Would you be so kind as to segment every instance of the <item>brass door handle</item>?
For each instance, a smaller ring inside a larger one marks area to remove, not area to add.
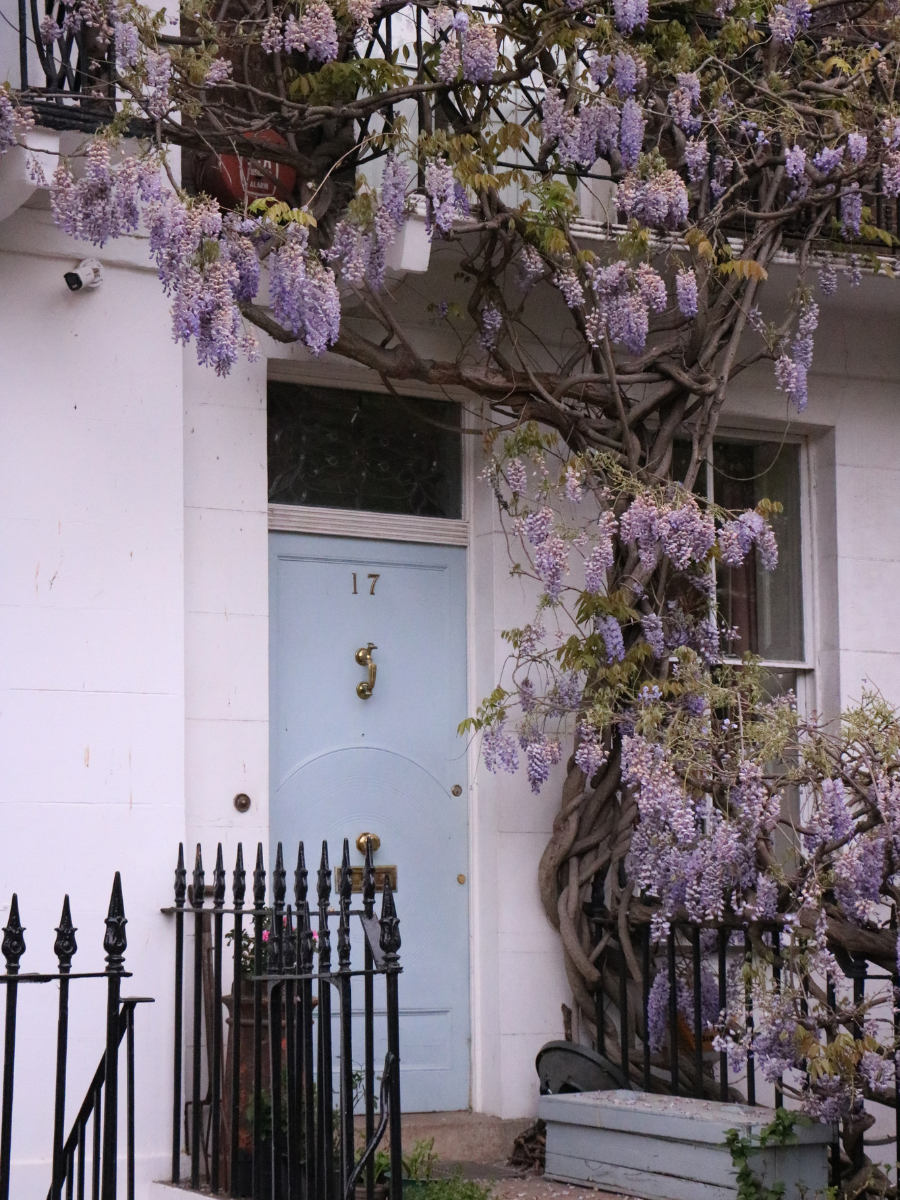
[[[372,643],[368,643],[367,647],[362,647],[355,652],[355,661],[368,669],[368,680],[359,683],[356,688],[357,695],[364,700],[372,696],[376,681],[377,667],[372,657],[372,651],[378,647]]]
[[[381,840],[378,835],[367,832],[362,832],[356,839],[355,843],[357,848],[361,854],[365,855],[368,842],[371,842],[372,852],[375,853],[380,849],[381,844]]]

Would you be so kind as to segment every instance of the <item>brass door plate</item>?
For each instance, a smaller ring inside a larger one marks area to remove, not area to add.
[[[383,891],[385,877],[389,879],[392,892],[397,893],[397,865],[383,865],[374,867],[376,893]],[[364,867],[354,865],[351,869],[353,893],[362,893],[363,887]],[[334,870],[334,891],[339,894],[340,884],[341,868],[336,866]]]

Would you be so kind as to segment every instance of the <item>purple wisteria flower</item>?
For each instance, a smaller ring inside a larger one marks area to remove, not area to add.
[[[823,296],[830,297],[836,293],[838,284],[838,275],[837,268],[833,260],[829,259],[819,264],[818,271],[818,283]]]
[[[629,35],[636,29],[645,25],[649,16],[649,0],[614,0],[614,18],[616,27],[619,32]]]
[[[385,159],[382,181],[381,195],[382,205],[399,231],[404,222],[406,214],[406,189],[408,182],[408,173],[406,167],[393,153],[389,153]]]
[[[846,238],[852,236],[858,236],[860,232],[862,217],[863,198],[861,193],[858,189],[858,183],[851,186],[856,189],[841,197],[841,214],[842,236]]]
[[[274,318],[303,342],[312,353],[321,354],[338,339],[340,324],[340,300],[333,272],[320,264],[308,250],[308,230],[304,227],[292,225],[287,232],[284,244],[270,257],[270,302]]]
[[[456,208],[453,171],[449,164],[440,159],[432,159],[427,163],[425,171],[425,187],[428,200],[428,208],[429,228],[434,225],[445,237],[451,233]]]
[[[706,140],[701,138],[691,138],[686,144],[684,154],[690,183],[697,182],[704,177],[710,160],[710,153]]]
[[[519,736],[519,743],[526,756],[526,770],[532,792],[537,795],[548,778],[551,767],[560,761],[561,749],[559,742],[549,740],[544,734],[532,729],[525,729]]]
[[[603,638],[607,662],[610,663],[623,660],[625,656],[624,640],[621,627],[615,617],[609,615],[596,618],[596,628]]]
[[[786,4],[777,4],[770,19],[770,27],[773,37],[788,45],[792,44],[800,32],[808,28],[811,16],[811,0],[787,0]]]
[[[454,82],[458,77],[461,64],[461,57],[458,42],[449,37],[442,46],[436,72],[438,81],[445,84]]]
[[[462,63],[464,79],[474,83],[489,83],[492,79],[498,63],[498,52],[495,29],[491,26],[483,23],[470,24],[462,39]]]
[[[140,43],[138,30],[134,23],[129,21],[120,21],[115,24],[114,31],[116,61],[126,67],[134,67],[137,63],[139,55]],[[42,37],[44,32],[42,27]]]
[[[556,535],[545,539],[535,548],[534,563],[536,572],[544,586],[547,599],[552,603],[557,603],[562,590],[564,576],[568,571],[568,549],[564,540]]]
[[[14,104],[7,90],[0,85],[0,154],[5,153],[8,149],[17,144],[20,136],[35,124],[33,110],[27,107]]]
[[[569,269],[559,273],[554,281],[556,286],[562,294],[568,307],[572,309],[584,307],[584,292],[575,270]]]
[[[848,806],[844,787],[841,780],[824,779],[821,785],[820,795],[803,838],[805,850],[812,855],[821,847],[830,843],[843,841],[850,837],[854,827],[853,817]]]
[[[882,166],[882,184],[885,196],[895,199],[900,195],[900,152],[892,151],[885,155]]]
[[[335,61],[338,53],[338,39],[336,23],[333,12],[325,0],[311,0],[303,10],[299,24],[300,37],[308,55],[311,60],[325,63]]]
[[[642,617],[641,624],[644,637],[656,659],[662,659],[665,655],[666,649],[662,621],[657,614],[651,613]]]
[[[617,525],[615,514],[609,510],[600,515],[597,524],[596,541],[585,563],[585,590],[593,594],[601,593],[605,588],[607,571],[612,568],[614,561],[614,541]]]
[[[169,105],[169,88],[172,72],[172,65],[170,56],[166,52],[158,53],[150,51],[146,56],[146,84],[147,88],[146,107],[151,116],[158,120],[162,119],[167,113]]]
[[[519,763],[518,749],[516,740],[511,734],[504,732],[504,722],[497,726],[493,726],[485,730],[482,743],[482,753],[486,768],[491,773],[495,773],[499,770],[509,773],[513,773],[518,769]]]
[[[621,98],[625,98],[633,95],[638,85],[646,76],[646,67],[643,61],[635,58],[627,52],[619,50],[613,60],[614,84]]]
[[[785,157],[786,161],[785,167],[787,175],[797,183],[804,177],[806,165],[806,151],[795,143],[787,152]]]
[[[608,757],[602,742],[602,731],[592,724],[581,721],[578,727],[578,744],[574,755],[576,764],[584,773],[589,782],[604,763]]]
[[[506,463],[506,477],[511,491],[515,494],[523,496],[527,493],[527,472],[524,464],[520,458],[515,458]]]
[[[824,175],[828,175],[840,165],[843,158],[843,150],[839,147],[825,147],[814,156],[813,165]]]
[[[628,168],[632,168],[637,164],[643,145],[645,122],[640,105],[630,96],[624,103],[621,113],[619,132],[619,147],[624,165]]]
[[[679,271],[676,277],[676,295],[678,308],[685,317],[692,318],[697,316],[698,310],[698,287],[695,273],[693,269]]]
[[[611,58],[610,54],[600,55],[593,53],[588,57],[588,71],[593,82],[599,87],[605,85],[608,81],[610,77]]]
[[[479,336],[479,341],[482,349],[489,352],[495,349],[503,323],[502,313],[494,304],[490,303],[481,310],[481,330]]]
[[[649,992],[647,1016],[647,1029],[649,1046],[652,1053],[659,1053],[665,1044],[668,1030],[668,1017],[670,990],[668,975],[666,971],[661,971],[655,976]]]
[[[673,118],[688,134],[696,134],[700,128],[700,119],[693,114],[693,110],[700,104],[700,84],[697,75],[692,72],[677,74],[677,87],[668,95],[668,105]]]
[[[808,373],[812,366],[813,352],[813,335],[818,323],[819,308],[814,302],[810,301],[803,305],[798,323],[798,329],[791,346],[793,358],[783,352],[776,361],[775,368],[776,386],[778,390],[784,391],[800,411],[804,411],[808,403]]]
[[[211,87],[219,85],[229,80],[231,76],[232,69],[232,65],[228,60],[217,58],[212,63],[207,71],[204,80],[204,86]]]
[[[529,245],[524,245],[517,259],[517,264],[523,285],[527,289],[544,276],[545,270],[544,261],[538,251]]]
[[[847,142],[847,150],[850,157],[854,164],[859,165],[865,160],[868,150],[868,140],[866,135],[858,131],[853,131],[848,135]]]
[[[267,54],[279,53],[284,47],[282,20],[278,14],[273,13],[267,20],[261,35],[261,46]]]
[[[687,220],[689,205],[688,195],[683,182],[674,170],[666,169],[652,175],[645,181],[630,173],[620,185],[617,194],[617,204],[629,217],[633,217],[644,225],[672,230],[678,228]]]
[[[354,26],[364,33],[371,32],[371,24],[377,4],[377,0],[347,0],[347,12]]]
[[[552,531],[554,519],[553,510],[547,506],[538,511],[527,515],[524,519],[524,530],[532,546],[539,546],[549,537]]]
[[[725,523],[719,532],[718,538],[722,561],[727,565],[738,566],[743,562],[755,542],[758,550],[761,564],[765,570],[772,570],[777,566],[778,556],[777,544],[771,527],[761,515],[754,511],[747,511],[736,518]]]

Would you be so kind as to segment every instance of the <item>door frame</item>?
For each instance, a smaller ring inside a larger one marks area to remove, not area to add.
[[[465,548],[466,596],[466,691],[468,712],[474,712],[477,706],[474,566],[470,533],[474,508],[477,457],[474,437],[462,433],[461,519],[423,517],[309,506],[268,504],[268,532],[299,533],[377,541],[397,541],[421,544],[458,546]],[[479,904],[477,771],[479,742],[471,738],[467,747],[467,827],[469,875],[468,903],[469,933],[469,1108],[477,1109],[481,1086],[479,1066],[483,1033],[480,1024],[482,982],[479,967]],[[377,373],[346,362],[318,362],[276,358],[267,361],[267,379],[340,389],[353,389],[390,394]],[[395,391],[412,398],[465,402],[469,413],[469,426],[481,426],[482,399],[463,388],[442,388],[421,384],[397,383]]]

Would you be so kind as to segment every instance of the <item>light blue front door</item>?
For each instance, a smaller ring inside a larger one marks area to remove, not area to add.
[[[292,855],[303,838],[309,867],[315,870],[323,838],[338,863],[343,838],[350,838],[352,864],[364,863],[354,842],[365,831],[382,839],[375,864],[396,866],[403,974],[400,979],[402,1098],[405,1111],[461,1110],[469,1106],[469,986],[466,746],[455,730],[466,712],[465,553],[459,548],[275,533],[270,535],[271,834]],[[377,673],[371,698],[361,699],[356,688],[369,674],[354,656],[372,642]]]

